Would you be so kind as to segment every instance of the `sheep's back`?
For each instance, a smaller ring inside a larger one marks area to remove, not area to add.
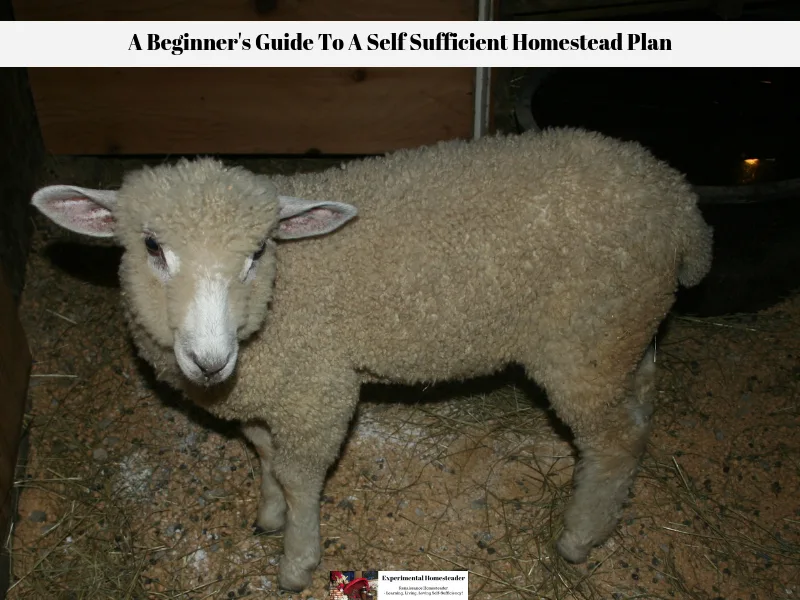
[[[682,230],[697,219],[696,200],[684,178],[637,145],[578,130],[557,130],[506,137],[492,137],[469,143],[457,141],[352,163],[325,172],[276,179],[281,194],[353,203],[360,210],[358,219],[327,237],[281,244],[278,251],[278,275],[270,325],[277,340],[282,324],[302,319],[312,348],[333,347],[357,367],[378,375],[397,375],[406,380],[432,380],[491,371],[533,346],[545,347],[570,338],[575,345],[596,343],[612,327],[636,326],[637,319],[651,326],[671,304],[680,260]]]

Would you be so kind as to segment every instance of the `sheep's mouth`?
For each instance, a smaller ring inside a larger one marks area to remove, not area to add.
[[[216,386],[223,383],[228,380],[235,370],[235,364],[229,364],[222,372],[209,375],[201,372],[184,370],[183,367],[181,370],[184,376],[194,384],[202,387],[209,388]]]
[[[221,384],[231,377],[235,370],[238,356],[238,348],[236,344],[219,346],[228,349],[218,351],[212,355],[195,353],[191,347],[177,341],[174,349],[178,366],[185,377],[195,385],[208,388]]]
[[[206,376],[204,375],[200,378],[195,380],[195,383],[203,386],[208,388],[213,387],[227,380],[229,378],[226,376],[215,375],[213,376]]]

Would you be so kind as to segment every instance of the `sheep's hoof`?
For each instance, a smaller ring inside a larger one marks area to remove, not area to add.
[[[556,548],[560,555],[566,560],[571,563],[576,564],[584,563],[587,559],[592,546],[580,540],[577,535],[569,531],[564,531],[556,543]]]
[[[256,522],[251,525],[254,529],[254,536],[274,536],[279,534],[283,532],[283,527],[272,528],[268,529],[261,526]]]
[[[285,513],[285,504],[279,503],[271,503],[264,505],[262,502],[256,515],[254,526],[262,532],[266,532],[273,534],[283,530],[286,522]]]
[[[310,586],[312,582],[312,576],[314,569],[309,570],[293,566],[283,558],[281,562],[279,570],[278,583],[280,588],[287,591],[296,592],[302,591]]]

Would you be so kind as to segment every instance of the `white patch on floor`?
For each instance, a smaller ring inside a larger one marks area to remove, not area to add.
[[[189,563],[198,571],[206,571],[206,563],[208,559],[208,556],[205,550],[201,548],[197,550],[188,556]]]
[[[382,445],[388,442],[394,445],[404,445],[422,438],[427,434],[421,429],[409,424],[398,427],[397,422],[393,421],[388,423],[382,421],[379,414],[375,414],[368,410],[361,410],[353,431],[353,439],[355,443],[359,444],[365,441],[372,443],[376,442]]]
[[[148,459],[147,451],[137,451],[121,459],[119,463],[119,471],[113,485],[115,494],[123,495],[129,499],[137,501],[149,500],[152,495],[150,484],[152,480],[154,470]]]

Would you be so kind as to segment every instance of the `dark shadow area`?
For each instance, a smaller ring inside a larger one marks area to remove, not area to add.
[[[15,302],[19,301],[24,286],[26,265],[32,232],[28,203],[35,184],[36,174],[45,154],[40,136],[26,71],[22,68],[0,68],[0,106],[4,108],[0,113],[0,156],[0,267],[4,270]],[[0,20],[11,20],[10,5],[0,1]]]
[[[794,141],[800,132],[800,119],[795,108],[800,102],[800,70],[773,68],[702,69],[698,68],[594,68],[550,69],[529,98],[532,116],[540,128],[569,125],[600,131],[617,138],[638,141],[647,147],[658,157],[685,173],[692,185],[746,185],[760,182],[781,180],[800,176],[800,147]]]
[[[725,205],[701,207],[707,222],[715,228],[714,262],[708,276],[695,288],[679,290],[675,310],[684,314],[708,316],[765,310],[800,288],[800,200],[794,199],[786,201],[747,205]]]
[[[146,385],[163,404],[184,414],[193,422],[225,437],[231,438],[240,436],[239,422],[229,421],[216,417],[206,410],[183,397],[182,393],[163,382],[156,380],[153,368],[137,354],[135,347],[130,341],[130,353],[136,356],[136,367],[143,376]]]
[[[66,241],[60,241],[47,245],[45,251],[46,256],[56,267],[74,277],[91,284],[111,288],[119,288],[118,271],[121,257],[123,252],[122,248],[113,246],[102,246]]]
[[[478,395],[487,395],[505,386],[513,385],[523,392],[533,406],[546,412],[550,424],[560,436],[571,442],[573,437],[570,428],[558,419],[555,412],[551,409],[544,390],[525,375],[523,368],[517,365],[513,365],[500,372],[494,374],[461,381],[443,382],[429,385],[421,384],[411,386],[392,384],[366,384],[362,386],[360,400],[375,403],[401,403],[409,405],[428,404],[456,398],[465,398]]]

